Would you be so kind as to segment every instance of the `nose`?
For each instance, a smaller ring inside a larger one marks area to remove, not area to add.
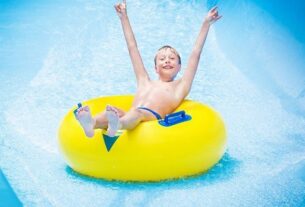
[[[165,63],[169,63],[170,61],[170,59],[168,58],[166,58]]]

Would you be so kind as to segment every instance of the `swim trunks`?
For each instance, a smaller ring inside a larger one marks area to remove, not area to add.
[[[162,117],[156,112],[146,107],[137,107],[137,109],[141,109],[151,112],[158,120],[162,120]]]

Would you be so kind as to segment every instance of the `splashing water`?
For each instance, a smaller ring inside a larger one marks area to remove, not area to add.
[[[57,131],[59,123],[67,110],[80,101],[98,96],[135,93],[136,87],[131,64],[120,24],[113,8],[115,1],[78,1],[72,2],[46,1],[38,3],[32,0],[27,3],[0,3],[0,29],[4,31],[0,37],[0,42],[4,44],[1,50],[1,110],[0,159],[1,168],[25,206],[221,206],[305,206],[305,134],[304,57],[304,43],[292,35],[255,1],[218,2],[223,18],[212,27],[201,57],[199,68],[189,98],[209,104],[221,114],[226,124],[228,135],[227,152],[221,161],[207,173],[196,177],[159,183],[129,183],[111,182],[84,177],[77,174],[67,167],[58,150],[57,141]],[[187,65],[187,60],[207,9],[215,5],[216,1],[154,1],[144,2],[129,0],[128,5],[128,13],[144,63],[151,77],[156,78],[153,62],[153,58],[158,48],[165,44],[173,45],[181,54],[183,67]],[[287,65],[291,66],[291,70],[287,73]]]

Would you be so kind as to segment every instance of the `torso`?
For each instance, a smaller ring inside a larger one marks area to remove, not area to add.
[[[141,106],[149,108],[160,114],[163,118],[167,114],[168,114],[174,111],[180,104],[184,99],[187,94],[181,85],[181,80],[175,80],[170,82],[154,81],[149,81],[138,88],[132,105],[133,109]]]

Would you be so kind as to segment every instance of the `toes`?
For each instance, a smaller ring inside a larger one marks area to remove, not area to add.
[[[77,111],[77,114],[79,114],[84,110],[82,106],[81,109],[80,107]]]
[[[116,108],[112,107],[111,105],[107,105],[106,107],[106,111],[113,112],[118,115],[119,112],[118,112]]]
[[[76,110],[76,114],[77,116],[83,113],[84,112],[90,112],[90,110],[88,106],[84,106],[84,107],[79,108]]]
[[[113,111],[118,115],[118,113],[119,113],[117,109],[112,107]]]
[[[109,105],[107,105],[106,108],[107,111],[111,111],[111,106]]]

